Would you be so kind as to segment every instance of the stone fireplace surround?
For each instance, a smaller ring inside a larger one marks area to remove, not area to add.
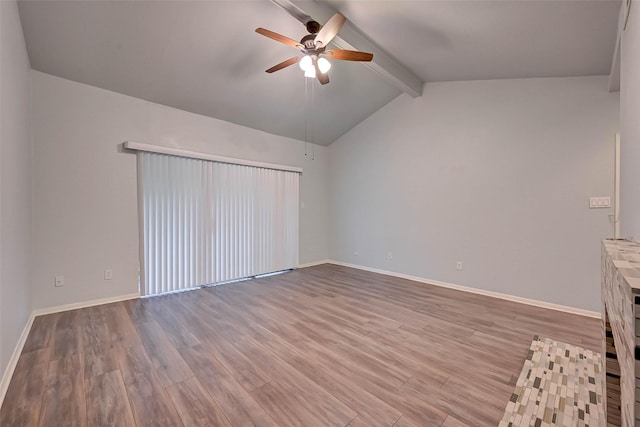
[[[602,242],[602,300],[603,370],[605,374],[603,396],[607,425],[630,427],[640,424],[640,242],[608,239]]]

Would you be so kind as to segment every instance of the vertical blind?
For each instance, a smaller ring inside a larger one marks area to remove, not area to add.
[[[139,152],[142,236],[141,295],[152,295],[176,291],[293,268],[298,265],[298,226],[299,174],[295,172],[216,162],[148,152]]]

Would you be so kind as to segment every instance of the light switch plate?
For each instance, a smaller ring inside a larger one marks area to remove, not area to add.
[[[610,208],[611,206],[611,198],[609,197],[590,197],[589,202],[589,208],[591,209],[606,208]]]

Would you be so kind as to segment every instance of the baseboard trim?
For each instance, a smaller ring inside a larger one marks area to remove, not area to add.
[[[328,263],[386,275],[401,278],[432,285],[491,297],[524,304],[588,317],[600,319],[601,313],[593,311],[537,300],[512,295],[454,284],[395,272],[332,260],[329,260]]]
[[[13,352],[0,382],[0,407],[1,407],[17,364],[30,331],[35,317],[33,311],[29,316]]]
[[[321,260],[307,263],[298,265],[297,269],[310,267],[324,264],[331,263],[331,261],[327,259],[323,259],[325,260]]]
[[[62,305],[44,308],[36,309],[33,312],[36,317],[42,315],[57,313],[76,309],[90,307],[110,303],[140,298],[139,293],[132,293],[113,297],[109,297],[81,302]]]
[[[139,298],[141,296],[137,293],[104,298],[75,303],[33,310],[29,316],[27,321],[14,350],[0,382],[0,407],[1,407],[5,397],[12,377],[32,326],[34,321],[37,316],[67,311],[82,308],[115,302]]]

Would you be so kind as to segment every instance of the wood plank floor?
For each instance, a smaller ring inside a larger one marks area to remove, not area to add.
[[[534,334],[599,351],[600,341],[599,320],[591,319],[327,264],[280,275],[173,295],[124,302],[36,317],[0,413],[1,426],[375,426],[417,427],[430,426],[497,425],[511,393]]]

